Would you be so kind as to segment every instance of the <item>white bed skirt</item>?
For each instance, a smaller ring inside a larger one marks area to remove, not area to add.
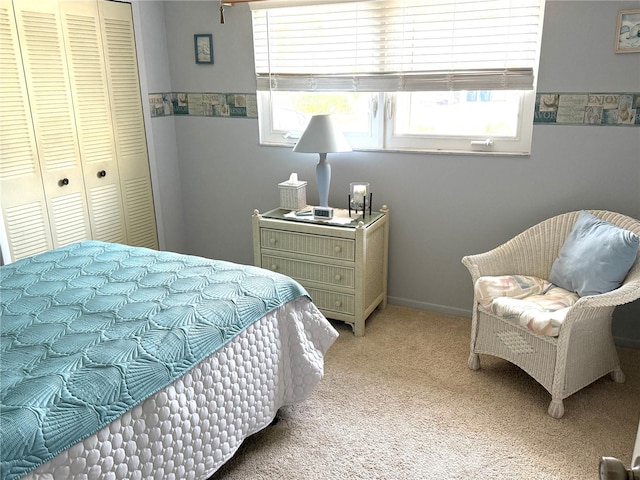
[[[231,457],[246,437],[270,425],[280,407],[301,402],[307,397],[323,376],[324,354],[339,335],[307,297],[301,297],[258,320],[230,342],[179,379],[101,430],[61,453],[23,478],[32,480],[141,479],[206,479]]]

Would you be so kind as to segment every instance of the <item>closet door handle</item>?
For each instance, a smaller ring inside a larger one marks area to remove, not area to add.
[[[69,179],[67,178],[62,178],[58,183],[60,187],[65,186],[69,184]]]
[[[107,173],[106,174],[106,170],[103,170],[99,171],[97,175],[98,175],[99,178],[101,178],[105,177]]]

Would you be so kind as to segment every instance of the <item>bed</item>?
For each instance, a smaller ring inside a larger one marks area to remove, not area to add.
[[[304,288],[290,278],[252,266],[102,242],[86,241],[56,249],[0,267],[1,334],[0,353],[0,464],[2,480],[26,479],[206,479],[231,457],[246,437],[270,425],[280,407],[303,401],[322,378],[324,354],[339,335],[310,300]]]

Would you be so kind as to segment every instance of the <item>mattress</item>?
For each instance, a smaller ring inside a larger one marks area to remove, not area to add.
[[[338,335],[309,299],[303,297],[285,305],[251,325],[229,344],[205,360],[190,372],[106,427],[77,444],[25,476],[26,480],[77,479],[207,479],[234,454],[244,439],[270,425],[280,407],[297,403],[308,397],[323,375],[323,356]]]
[[[26,472],[25,478],[206,478],[216,470],[236,451],[243,439],[268,425],[280,407],[304,400],[323,375],[323,355],[338,335],[306,295],[296,295],[292,298],[274,305],[269,299],[260,300],[272,306],[266,314],[248,322],[246,326],[224,323],[223,327],[234,332],[231,338],[168,384],[148,395],[98,430],[80,439],[34,470],[24,471],[5,468],[11,463],[3,462],[2,478],[14,478]],[[18,442],[6,442],[16,436],[6,435],[9,421],[2,424],[4,449],[28,448]],[[3,345],[5,354],[12,337],[4,333],[15,322],[3,321]],[[3,402],[11,396],[10,375],[3,375]],[[3,284],[3,320],[7,305],[15,295]],[[106,406],[99,402],[95,409],[117,410],[115,405]],[[58,435],[55,426],[49,428],[49,437]],[[222,270],[237,268],[224,262]],[[97,397],[112,395],[109,390]],[[56,278],[62,273],[51,269]],[[27,304],[13,303],[21,309]],[[251,269],[250,276],[261,273]],[[26,458],[35,465],[40,462]],[[64,388],[74,392],[73,386]],[[10,401],[9,408],[16,408]],[[56,298],[62,298],[56,290]],[[197,259],[200,268],[202,259]]]

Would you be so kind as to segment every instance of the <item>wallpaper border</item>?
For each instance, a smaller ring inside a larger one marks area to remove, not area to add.
[[[234,117],[239,118],[257,118],[257,95],[242,93],[204,93],[166,92],[164,93],[149,93],[149,100],[151,117],[180,116]]]
[[[640,126],[640,93],[540,93],[536,95],[534,119],[534,124],[570,125],[609,126]]]
[[[631,126],[640,127],[640,92],[610,93],[537,93],[536,98],[533,125],[574,125],[597,126]],[[257,118],[257,95],[253,93],[209,93],[165,92],[163,93],[149,93],[148,98],[152,118],[171,116],[193,116],[243,118]]]

